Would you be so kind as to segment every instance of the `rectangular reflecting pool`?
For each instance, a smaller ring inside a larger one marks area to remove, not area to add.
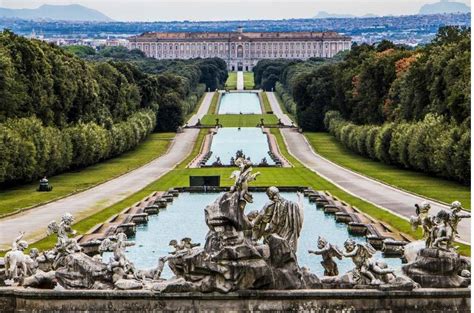
[[[237,150],[242,150],[246,157],[250,157],[251,160],[255,165],[260,163],[264,157],[266,158],[268,165],[275,165],[275,163],[269,155],[268,152],[270,149],[268,142],[267,135],[259,128],[230,128],[219,128],[216,134],[213,135],[210,150],[212,154],[206,165],[211,165],[219,157],[224,165],[229,165],[231,157],[235,157]]]
[[[159,212],[159,214],[150,216],[147,224],[137,226],[136,236],[128,238],[135,241],[135,246],[127,248],[127,257],[140,269],[155,267],[159,257],[167,255],[172,249],[168,245],[170,241],[174,239],[179,240],[185,237],[190,237],[193,241],[204,245],[208,228],[205,222],[204,208],[218,197],[218,193],[184,193],[180,194],[168,208]],[[319,276],[323,276],[324,270],[320,263],[322,261],[321,256],[311,255],[306,251],[317,249],[317,239],[319,235],[324,236],[330,243],[338,245],[341,250],[344,242],[348,237],[360,242],[365,242],[365,237],[356,237],[349,234],[347,230],[347,225],[340,223],[336,223],[334,216],[326,214],[305,198],[304,203],[304,221],[299,241],[297,254],[299,265],[309,267],[311,271]],[[252,210],[260,210],[268,200],[265,192],[253,192],[254,202],[246,206],[246,213]],[[353,262],[346,257],[342,260],[336,260],[341,275],[353,268]],[[399,269],[402,261],[398,258],[384,258],[385,262],[391,267]],[[281,195],[287,199],[297,201],[297,193],[282,192]],[[166,265],[161,277],[169,278],[174,275]],[[375,259],[382,259],[381,252],[377,252]],[[104,255],[104,260],[108,260],[108,256]]]
[[[260,100],[257,93],[250,93],[226,93],[221,96],[219,107],[218,114],[262,114],[262,108],[261,110]]]

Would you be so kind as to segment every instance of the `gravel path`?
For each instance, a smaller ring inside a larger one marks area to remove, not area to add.
[[[238,71],[237,74],[237,85],[236,89],[239,90],[244,90],[244,76],[242,71]]]

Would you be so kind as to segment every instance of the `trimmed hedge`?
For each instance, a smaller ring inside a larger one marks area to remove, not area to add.
[[[46,126],[36,117],[9,119],[4,123],[0,125],[0,169],[0,184],[5,185],[18,182],[30,181],[46,175],[53,175],[72,168],[81,168],[118,155],[134,148],[152,132],[156,124],[156,114],[150,110],[142,110],[131,115],[127,120],[114,124],[108,129],[93,122],[85,123],[79,123],[73,126],[60,129],[50,126]]]
[[[324,122],[326,127],[344,146],[361,155],[389,164],[430,173],[443,177],[455,180],[465,184],[470,184],[470,129],[466,126],[447,121],[441,116],[434,114],[427,114],[423,120],[416,122],[386,123],[380,126],[374,125],[356,125],[342,118],[338,111],[330,111],[326,113]]]
[[[296,115],[296,110],[297,106],[292,96],[288,93],[280,82],[277,82],[275,86],[275,90],[276,92],[279,96],[282,101],[285,108],[287,112],[294,116]]]

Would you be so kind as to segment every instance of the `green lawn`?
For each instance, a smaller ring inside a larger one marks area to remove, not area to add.
[[[441,201],[446,203],[450,203],[455,200],[459,200],[468,211],[471,207],[470,201],[471,197],[470,187],[460,184],[456,182],[434,177],[426,174],[414,171],[401,169],[397,167],[378,162],[359,155],[344,147],[335,137],[328,133],[305,133],[305,135],[315,151],[324,157],[342,166],[357,172],[401,189],[429,198]]]
[[[229,72],[228,74],[228,78],[225,84],[226,89],[228,89],[233,90],[237,88],[237,73],[235,72]]]
[[[47,178],[54,187],[52,192],[36,192],[37,182],[18,186],[8,189],[0,190],[0,216],[10,215],[31,207],[46,203],[89,188],[118,176],[143,165],[151,161],[166,152],[171,142],[175,135],[174,133],[156,133],[148,135],[150,136],[134,150],[125,153],[118,157],[90,166],[79,171],[74,171],[61,174]]]
[[[272,110],[271,106],[269,102],[267,93],[264,91],[263,90],[262,95],[264,109],[266,113],[271,112],[272,112]]]
[[[271,129],[272,133],[276,136],[280,149],[283,154],[294,166],[293,168],[256,168],[255,171],[260,171],[261,173],[256,182],[251,184],[255,186],[267,186],[271,185],[284,186],[308,186],[318,190],[327,190],[342,200],[347,202],[375,218],[382,221],[407,234],[415,238],[421,238],[421,230],[414,232],[407,221],[390,213],[380,209],[358,198],[346,193],[327,181],[305,167],[289,154],[285,145],[279,129]],[[87,218],[77,222],[73,227],[80,233],[84,233],[97,224],[102,222],[155,191],[160,190],[166,190],[172,187],[189,186],[189,175],[220,175],[222,186],[230,186],[233,182],[229,177],[230,173],[235,169],[225,168],[212,168],[190,169],[185,167],[190,161],[199,151],[203,139],[207,131],[201,130],[197,141],[190,156],[185,160],[174,170],[168,173],[158,180],[152,183],[140,191],[118,203],[111,206]],[[50,236],[30,246],[42,249],[50,248],[54,245],[55,237]],[[459,244],[461,253],[465,255],[470,255],[470,245]]]
[[[278,120],[276,116],[272,114],[265,114],[261,115],[257,114],[252,115],[230,114],[223,115],[209,114],[210,115],[205,115],[201,121],[203,125],[215,125],[217,117],[219,119],[219,123],[226,127],[254,127],[260,124],[261,117],[264,119],[264,123],[269,124],[277,124]]]
[[[215,114],[217,110],[219,95],[219,93],[217,92],[215,92],[211,101],[211,103],[207,113],[210,114]]]
[[[254,80],[254,73],[252,72],[245,72],[243,73],[244,77],[244,89],[246,90],[250,90],[254,89],[255,85]]]

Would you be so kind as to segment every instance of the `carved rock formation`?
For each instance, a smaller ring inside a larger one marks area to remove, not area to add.
[[[415,260],[402,267],[403,272],[409,277],[425,288],[449,288],[466,287],[470,285],[470,277],[464,277],[460,275],[464,272],[467,273],[470,268],[470,261],[466,258],[461,256],[456,252],[442,250],[434,248],[420,248],[415,259]]]

